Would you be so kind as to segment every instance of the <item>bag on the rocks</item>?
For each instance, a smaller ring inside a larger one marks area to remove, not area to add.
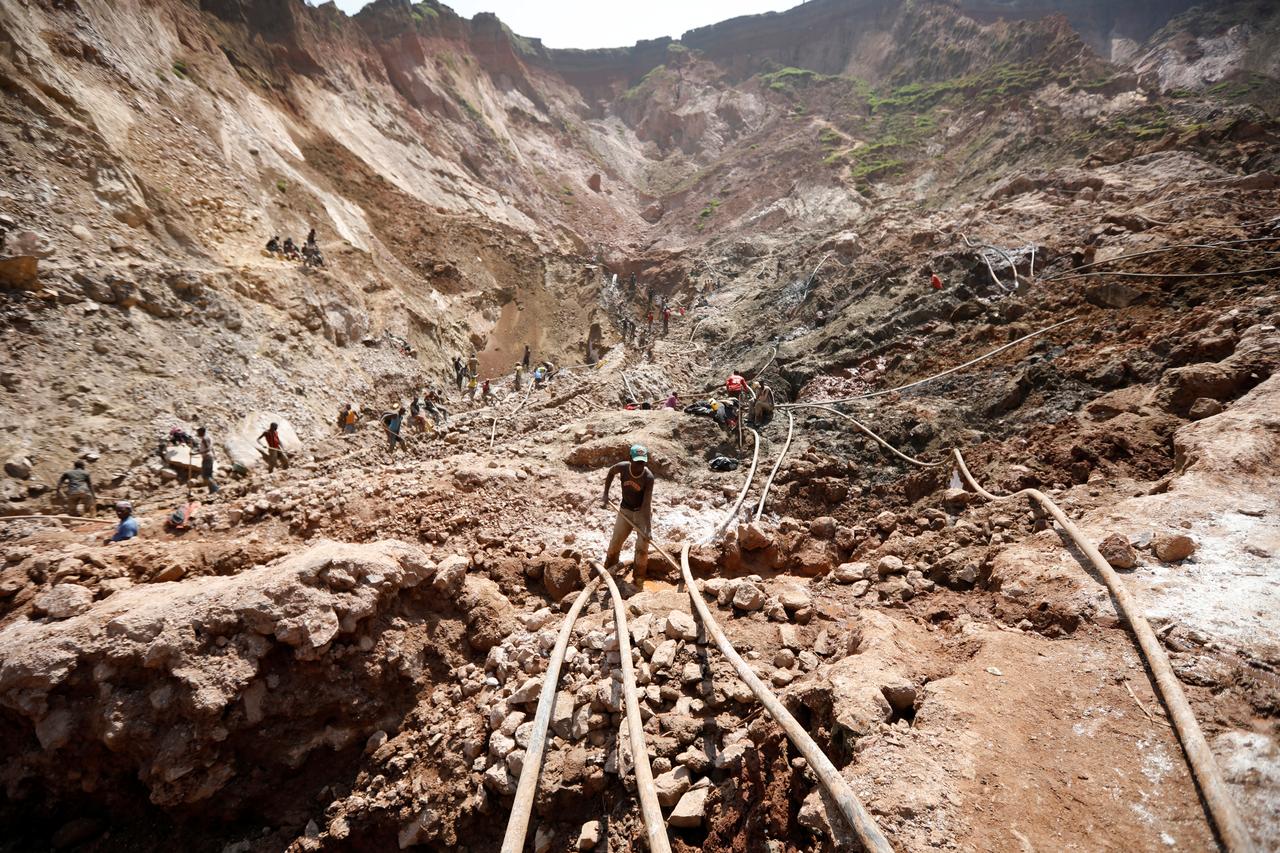
[[[687,406],[683,409],[684,413],[696,416],[710,417],[712,413],[710,406],[704,403],[697,403]]]
[[[711,469],[718,472],[723,472],[735,470],[739,466],[739,462],[735,459],[722,456],[718,456],[711,460],[710,465]]]

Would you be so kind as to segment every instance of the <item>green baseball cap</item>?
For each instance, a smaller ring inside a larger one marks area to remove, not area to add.
[[[636,462],[648,462],[648,453],[647,448],[643,445],[638,444],[630,446],[630,460]]]

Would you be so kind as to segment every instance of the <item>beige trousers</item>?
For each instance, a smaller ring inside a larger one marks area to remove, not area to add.
[[[91,513],[94,509],[93,502],[88,492],[83,492],[79,493],[67,493],[64,498],[66,510],[67,514],[78,516],[82,509]]]
[[[635,524],[637,539],[634,552],[634,575],[637,580],[643,579],[647,574],[647,569],[649,542],[648,536],[640,532],[648,530],[649,524],[643,518],[642,514],[619,507],[606,556],[606,567],[611,567],[617,564],[622,547],[632,532],[632,524]]]

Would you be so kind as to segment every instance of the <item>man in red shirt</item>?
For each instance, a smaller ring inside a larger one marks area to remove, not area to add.
[[[257,438],[260,442],[265,440],[267,449],[266,456],[269,472],[273,472],[277,464],[288,467],[288,460],[283,451],[277,423],[272,422],[267,429]]]

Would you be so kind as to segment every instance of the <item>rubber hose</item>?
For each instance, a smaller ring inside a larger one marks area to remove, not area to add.
[[[670,853],[670,847],[649,761],[646,741],[640,712],[632,663],[630,640],[623,600],[612,575],[597,561],[592,566],[607,585],[612,599],[616,634],[618,639],[628,731],[637,789],[651,853]]]
[[[953,453],[956,464],[965,481],[980,495],[988,500],[1002,502],[1028,497],[1034,500],[1055,519],[1097,571],[1112,594],[1120,612],[1134,633],[1141,651],[1154,677],[1217,831],[1228,853],[1252,853],[1255,849],[1247,830],[1234,805],[1211,750],[1191,709],[1181,685],[1171,667],[1165,650],[1130,592],[1100,552],[1049,497],[1036,489],[1025,489],[1009,496],[997,496],[983,489],[972,477],[960,452],[957,448]]]
[[[599,579],[593,579],[585,587],[574,602],[562,626],[545,675],[530,737],[501,849],[502,853],[522,853],[546,744],[546,735],[554,705],[560,671],[575,623],[584,605],[599,585]]]
[[[813,771],[861,842],[864,850],[873,853],[891,853],[892,849],[876,824],[834,765],[793,716],[737,653],[712,616],[700,594],[689,567],[689,545],[685,544],[681,553],[681,571],[691,599],[705,630],[742,679],[804,757]]]
[[[788,427],[787,438],[763,488],[753,520],[759,521],[763,513],[770,488],[788,450],[792,440],[794,428],[794,416],[788,410]]]

